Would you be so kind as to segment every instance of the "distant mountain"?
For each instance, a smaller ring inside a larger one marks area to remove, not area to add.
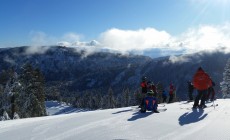
[[[40,47],[36,48],[24,46],[25,47],[5,48],[0,50],[0,70],[7,69],[13,67],[19,71],[21,66],[26,63],[30,63],[35,67],[40,68],[44,75],[46,80],[46,86],[57,86],[63,94],[94,90],[99,90],[104,93],[106,93],[110,87],[114,90],[115,94],[121,94],[122,90],[128,88],[132,91],[139,89],[140,80],[142,76],[147,76],[149,80],[153,81],[155,83],[161,82],[166,89],[170,83],[173,82],[177,89],[177,96],[183,99],[187,99],[187,81],[191,79],[197,68],[201,66],[208,72],[216,83],[216,90],[219,90],[219,83],[222,79],[223,71],[228,58],[230,57],[230,54],[226,54],[221,52],[209,53],[199,53],[190,55],[173,57],[163,57],[154,59],[146,56],[134,55],[123,55],[118,53],[100,52],[89,52],[86,50],[79,49],[76,47],[63,47],[59,46],[45,47]],[[92,42],[93,45],[96,42]]]

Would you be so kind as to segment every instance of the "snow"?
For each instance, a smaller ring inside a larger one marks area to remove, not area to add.
[[[78,112],[82,112],[87,111],[89,110],[83,109],[78,109],[68,105],[65,103],[61,103],[57,101],[46,101],[46,106],[47,114],[50,115],[54,115],[67,114],[75,112],[75,113]]]
[[[129,107],[113,109],[90,111],[85,111],[73,110],[66,114],[54,115],[50,116],[33,118],[14,120],[4,121],[0,122],[0,136],[1,140],[80,140],[113,140],[117,139],[122,140],[126,139],[137,140],[198,140],[202,139],[213,140],[225,140],[230,139],[229,126],[230,128],[230,99],[219,99],[214,102],[219,106],[206,108],[204,110],[200,109],[195,110],[189,109],[192,107],[193,103],[178,102],[164,105],[166,107],[158,107],[159,109],[163,108],[167,108],[167,111],[158,113],[153,113],[147,112],[143,114],[138,112],[137,107]],[[59,109],[68,108],[68,106],[63,107],[63,105],[53,103],[50,103],[46,110],[51,109],[50,114],[58,114],[54,111],[63,112],[57,110]],[[213,103],[206,103],[209,106]]]

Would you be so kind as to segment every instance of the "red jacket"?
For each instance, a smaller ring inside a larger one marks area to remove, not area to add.
[[[201,69],[197,70],[197,71],[193,77],[193,83],[194,87],[198,90],[205,90],[212,86],[212,81],[207,73],[206,73]]]
[[[174,86],[171,84],[170,83],[169,94],[173,94],[175,90]]]
[[[147,93],[147,83],[148,82],[144,81],[143,82],[142,81],[140,85],[142,89],[142,93]]]

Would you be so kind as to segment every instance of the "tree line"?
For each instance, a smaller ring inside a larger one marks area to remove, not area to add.
[[[31,64],[25,64],[18,73],[14,69],[4,70],[0,73],[0,120],[4,120],[22,118],[45,116],[47,115],[45,103],[45,100],[56,100],[60,102],[64,102],[70,104],[76,108],[87,109],[104,109],[124,107],[140,105],[142,98],[141,94],[140,87],[137,87],[135,91],[130,91],[128,87],[123,89],[122,93],[114,93],[113,89],[110,87],[106,93],[102,93],[102,91],[98,90],[88,90],[80,92],[69,93],[69,92],[64,90],[60,90],[58,86],[53,86],[45,85],[45,79],[41,71],[37,68],[33,68]],[[162,92],[164,88],[162,84],[158,83],[156,86],[158,91],[157,97],[158,99],[158,103],[162,103],[161,98]]]
[[[4,120],[22,118],[36,117],[41,116],[45,116],[46,114],[45,101],[45,92],[44,87],[45,81],[44,77],[39,69],[37,69],[33,68],[30,64],[26,64],[21,68],[20,73],[17,73],[13,68],[9,70],[3,71],[1,72],[0,77],[0,120]]]

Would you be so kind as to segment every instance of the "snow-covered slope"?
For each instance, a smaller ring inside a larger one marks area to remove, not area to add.
[[[6,121],[0,122],[0,136],[1,140],[63,140],[61,139],[70,140],[111,140],[115,139],[148,140],[199,140],[203,139],[212,140],[225,140],[230,139],[229,127],[230,127],[230,99],[220,99],[214,102],[219,104],[217,107],[210,107],[203,110],[196,109],[198,110],[185,109],[192,107],[192,103],[186,104],[183,102],[168,104],[164,107],[160,107],[169,109],[165,112],[153,114],[149,112],[143,114],[139,113],[135,107],[130,107],[114,109],[81,112],[43,117]],[[213,103],[209,103],[206,105],[210,105]]]
[[[61,103],[57,101],[46,101],[46,109],[47,113],[49,116],[52,115],[68,114],[70,113],[83,112],[87,111],[89,110],[83,109],[78,109],[66,104],[67,103]]]

